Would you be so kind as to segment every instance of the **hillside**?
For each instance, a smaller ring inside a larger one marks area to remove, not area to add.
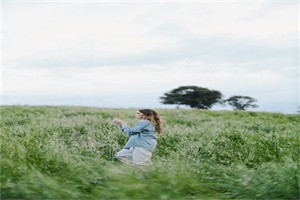
[[[216,111],[177,109],[157,109],[164,122],[164,132],[158,138],[158,147],[152,158],[153,165],[147,167],[127,166],[115,160],[114,155],[126,143],[126,136],[111,122],[111,118],[120,117],[132,125],[135,121],[134,117],[135,109],[115,109],[87,107],[39,106],[0,106],[1,154],[1,199],[122,199],[286,199],[299,199],[299,143],[300,115],[234,111]]]

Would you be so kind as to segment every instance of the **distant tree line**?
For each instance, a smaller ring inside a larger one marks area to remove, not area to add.
[[[246,96],[236,95],[232,96],[227,99],[223,99],[223,96],[221,92],[216,90],[211,90],[207,88],[195,86],[181,86],[168,92],[164,93],[164,95],[160,97],[161,103],[166,104],[175,105],[179,106],[182,105],[190,106],[191,108],[206,109],[210,109],[214,104],[228,105],[232,107],[236,110],[245,110],[248,108],[254,108],[259,107],[254,103],[258,101],[252,97]]]

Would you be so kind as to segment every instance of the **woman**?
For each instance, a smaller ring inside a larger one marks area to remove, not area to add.
[[[135,116],[139,121],[130,128],[125,122],[120,119],[116,118],[113,121],[119,124],[122,131],[128,136],[128,140],[123,149],[116,154],[116,158],[121,161],[125,163],[131,163],[139,165],[146,165],[151,163],[151,159],[152,153],[155,149],[157,144],[156,139],[156,133],[162,133],[162,124],[159,115],[154,110],[148,109],[141,109],[136,112]]]

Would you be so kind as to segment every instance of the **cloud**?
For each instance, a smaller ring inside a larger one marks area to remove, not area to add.
[[[148,29],[147,25],[139,25],[134,22],[135,15],[130,14],[130,10],[136,10],[135,6],[131,7],[126,4],[125,5],[101,3],[81,4],[68,4],[64,3],[52,4],[22,4],[15,6],[11,5],[4,7],[3,22],[3,36],[5,40],[5,59],[10,60],[14,60],[16,55],[22,59],[28,59],[32,61],[37,58],[49,60],[66,60],[66,63],[75,56],[86,60],[90,58],[100,57],[106,59],[112,59],[116,56],[132,55],[133,54],[137,56],[145,52],[152,51],[158,48],[161,49],[172,48],[176,42],[171,38],[153,34],[147,34]],[[128,11],[127,12],[127,8],[132,8]]]
[[[195,59],[199,60],[206,59],[217,59],[221,56],[225,59],[247,59],[251,60],[258,55],[252,55],[254,51],[260,56],[272,53],[277,55],[289,53],[295,49],[295,41],[297,37],[297,8],[287,3],[281,8],[271,9],[262,3],[213,3],[201,2],[199,3],[4,3],[3,15],[4,63],[22,66],[52,67],[71,66],[87,67],[92,66],[121,65],[155,64],[161,64],[178,60]]]

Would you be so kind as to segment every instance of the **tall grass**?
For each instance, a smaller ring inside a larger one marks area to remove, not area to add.
[[[125,135],[120,131],[118,127],[111,124],[111,119],[115,117],[122,118],[130,124],[134,123],[134,109],[108,109],[88,107],[12,106],[2,106],[0,127],[1,133],[1,199],[134,199],[299,199],[299,142],[300,116],[288,114],[229,111],[217,111],[166,109],[157,109],[164,122],[164,133],[158,137],[158,146],[153,156],[153,165],[146,167],[141,167],[122,164],[114,159],[114,154],[123,147],[126,141]]]

